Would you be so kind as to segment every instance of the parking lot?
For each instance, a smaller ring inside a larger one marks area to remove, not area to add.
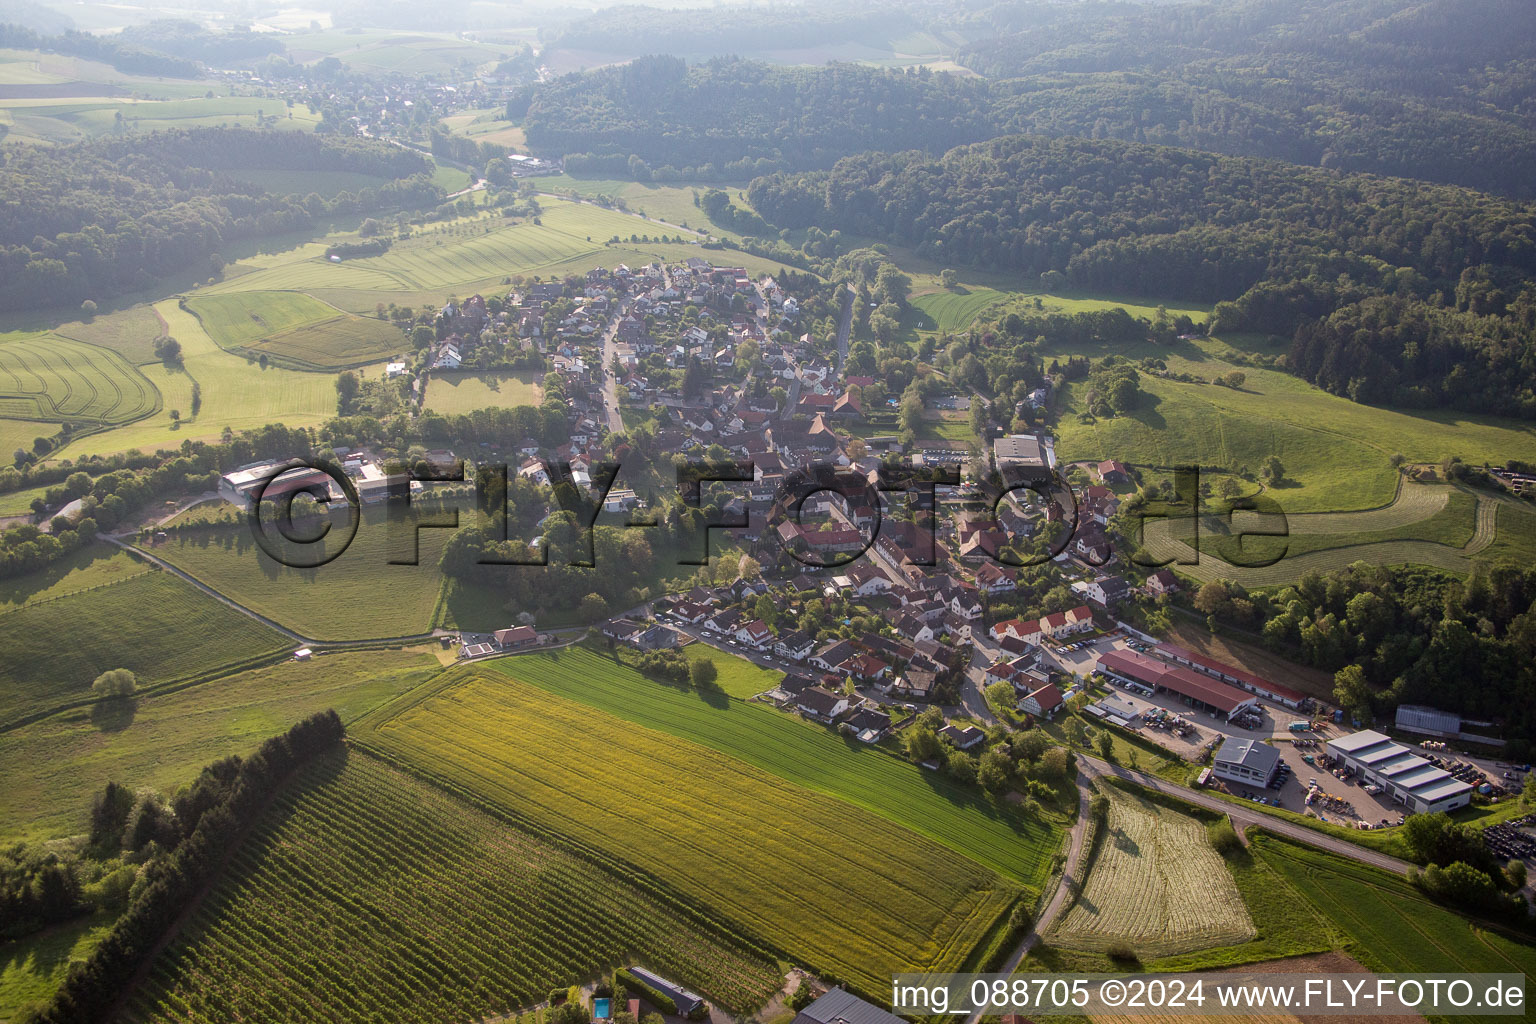
[[[1239,783],[1223,783],[1224,788],[1240,797],[1259,799],[1298,813],[1313,812],[1322,820],[1348,824],[1360,820],[1374,825],[1386,821],[1396,824],[1404,809],[1384,793],[1371,795],[1353,780],[1340,779],[1315,763],[1327,738],[1344,734],[1342,728],[1321,722],[1315,731],[1293,733],[1289,726],[1304,717],[1288,708],[1259,699],[1259,712],[1251,729],[1227,720],[1221,715],[1192,708],[1177,696],[1166,692],[1147,696],[1112,685],[1110,691],[1141,714],[1144,720],[1137,733],[1186,759],[1197,761],[1226,736],[1270,741],[1279,753],[1286,770],[1278,786],[1262,791]],[[1137,648],[1135,643],[1122,634],[1090,642],[1070,641],[1058,648],[1048,648],[1046,657],[1062,670],[1085,678],[1096,672],[1099,658],[1109,650]],[[1182,735],[1174,728],[1160,727],[1151,720],[1160,715],[1183,720],[1189,731]],[[1317,781],[1320,794],[1310,806],[1304,802],[1313,779]]]

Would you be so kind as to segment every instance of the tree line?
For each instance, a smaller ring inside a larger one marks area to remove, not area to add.
[[[130,905],[88,957],[72,963],[49,1005],[29,1013],[30,1024],[77,1024],[105,1019],[123,990],[177,917],[192,904],[276,790],[295,770],[340,743],[345,730],[335,711],[324,711],[297,723],[285,733],[267,740],[249,758],[230,757],[207,767],[190,787],[177,796],[172,806],[160,809],[148,829],[162,850],[141,868]],[[123,787],[109,787],[93,812],[93,835],[99,842],[127,834],[132,808],[124,815]]]
[[[1206,583],[1193,597],[1194,607],[1218,621],[1260,631],[1266,646],[1304,663],[1335,673],[1335,700],[1363,720],[1392,713],[1398,704],[1428,704],[1475,719],[1503,722],[1511,759],[1528,758],[1536,737],[1536,594],[1536,570],[1505,562],[1489,566],[1478,563],[1465,580],[1424,568],[1385,568],[1359,563],[1328,573],[1308,572],[1291,587],[1251,592],[1232,582]]]

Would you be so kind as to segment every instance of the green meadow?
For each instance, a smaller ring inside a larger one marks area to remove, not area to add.
[[[91,682],[103,671],[126,667],[137,675],[140,689],[281,651],[289,642],[270,628],[218,602],[165,572],[137,574],[52,599],[36,600],[0,614],[0,649],[6,652],[0,668],[0,724],[90,697]]]
[[[313,568],[293,568],[278,564],[256,544],[245,525],[214,527],[173,536],[149,550],[219,592],[305,636],[323,640],[359,640],[418,635],[431,631],[443,578],[436,565],[451,530],[423,528],[419,532],[419,565],[390,564],[391,559],[411,558],[412,531],[404,525],[388,523],[382,507],[365,508],[353,542],[333,562]],[[340,542],[329,537],[314,549],[318,552]],[[340,538],[345,523],[335,523],[332,537]]]
[[[1536,969],[1536,945],[1527,937],[1517,937],[1500,929],[1473,922],[1429,900],[1403,878],[1265,835],[1256,838],[1252,847],[1257,857],[1286,881],[1330,927],[1336,942],[1369,968],[1380,971],[1423,973],[1452,971],[1532,974]]]
[[[136,448],[147,451],[178,447],[185,440],[218,441],[225,426],[237,431],[279,422],[291,427],[317,426],[336,413],[334,378],[325,374],[298,371],[276,366],[260,367],[254,356],[248,358],[226,351],[213,341],[193,314],[180,308],[175,300],[169,299],[156,303],[154,307],[182,346],[182,366],[171,369],[159,363],[147,364],[138,370],[160,393],[165,414],[174,408],[183,414],[179,426],[166,415],[152,416],[124,426],[85,437],[60,450],[59,455],[73,458],[85,454],[109,454]],[[201,387],[202,407],[197,417],[191,414],[193,381]]]
[[[87,828],[92,796],[110,779],[134,789],[148,786],[167,793],[188,782],[206,764],[230,754],[243,755],[310,714],[333,707],[348,722],[426,680],[441,669],[436,658],[424,649],[327,652],[307,662],[286,660],[187,687],[138,697],[132,706],[109,717],[90,707],[75,709],[0,734],[0,773],[7,781],[8,798],[0,805],[0,836],[9,839],[48,839],[77,834]]]
[[[443,414],[467,413],[477,409],[541,404],[542,399],[541,375],[527,372],[518,373],[501,371],[469,370],[452,371],[434,370],[429,380],[424,404],[426,409]]]
[[[196,315],[207,333],[220,347],[244,355],[267,356],[303,369],[330,370],[372,363],[406,348],[407,340],[402,331],[384,320],[345,313],[300,291],[244,291],[227,293],[198,295],[186,301],[186,308]]]
[[[1236,368],[1246,375],[1242,388],[1176,381],[1142,373],[1142,402],[1125,415],[1096,420],[1085,413],[1082,384],[1067,387],[1058,424],[1057,458],[1063,462],[1114,459],[1160,469],[1192,464],[1258,473],[1268,455],[1276,455],[1284,465],[1285,479],[1269,493],[1286,512],[1340,512],[1381,507],[1393,501],[1398,478],[1388,459],[1398,453],[1412,463],[1437,463],[1453,454],[1474,465],[1511,459],[1536,459],[1536,425],[1448,411],[1405,411],[1362,405],[1327,393],[1283,372],[1239,365],[1221,359],[1219,342],[1201,344],[1182,343],[1160,354],[1172,370],[1214,378]],[[1149,345],[1134,357],[1151,354]]]

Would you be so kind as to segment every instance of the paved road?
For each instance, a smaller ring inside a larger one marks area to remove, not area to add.
[[[1077,758],[1082,771],[1090,777],[1116,776],[1140,786],[1181,799],[1201,807],[1230,815],[1238,828],[1256,825],[1295,841],[1400,875],[1404,874],[1411,865],[1407,862],[1352,843],[1334,836],[1278,817],[1240,803],[1221,799],[1183,785],[1171,783],[1152,775],[1109,763],[1079,752]]]
[[[618,376],[612,372],[612,364],[617,355],[616,334],[620,323],[627,311],[632,300],[627,298],[620,304],[604,334],[602,363],[604,407],[609,431],[615,433],[621,433],[624,429],[617,390]]]
[[[855,293],[850,287],[844,286],[843,305],[837,337],[838,349],[836,365],[836,377],[841,379],[848,352],[852,321],[853,303],[855,299]]]

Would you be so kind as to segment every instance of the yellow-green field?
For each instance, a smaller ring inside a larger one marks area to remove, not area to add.
[[[140,988],[129,997],[121,1018],[139,1024],[240,1021],[250,1024],[283,1024],[320,1017],[377,1024],[497,1020],[546,998],[552,987],[639,961],[707,996],[716,1006],[744,1015],[763,1005],[784,982],[777,964],[716,919],[699,915],[644,878],[571,850],[545,836],[509,827],[494,816],[352,748],[337,747],[304,766],[267,812]],[[316,1015],[316,992],[323,992],[326,1013]]]
[[[776,273],[781,265],[737,252],[713,252],[685,243],[629,243],[631,235],[677,235],[675,229],[646,222],[635,216],[582,203],[543,198],[544,210],[538,219],[509,222],[492,211],[419,230],[410,238],[396,241],[385,255],[331,262],[323,258],[323,246],[305,245],[280,256],[249,261],[252,272],[232,275],[202,291],[204,295],[254,291],[302,291],[352,312],[371,312],[378,301],[395,301],[405,304],[440,302],[449,295],[496,290],[509,275],[562,275],[620,263],[641,264],[657,259],[672,261],[701,256]],[[611,247],[606,243],[616,235],[625,241]]]
[[[32,452],[34,440],[39,437],[53,437],[59,430],[59,424],[47,422],[5,418],[0,420],[0,457],[9,465],[13,453],[18,450]],[[0,502],[12,498],[12,495],[0,495]],[[23,511],[32,498],[28,497],[21,505]]]
[[[429,410],[445,414],[466,413],[476,409],[500,406],[539,405],[542,400],[542,388],[538,374],[477,370],[443,371],[438,369],[432,373],[427,389],[424,406]]]
[[[113,350],[131,364],[139,365],[156,361],[153,349],[154,343],[164,335],[164,327],[151,305],[139,304],[114,312],[101,314],[89,320],[65,323],[55,328],[54,333],[73,339]]]
[[[346,32],[345,31],[299,32],[284,39],[292,59],[309,64],[330,55],[361,72],[377,71],[421,75],[438,75],[481,68],[509,57],[514,47],[500,46],[463,39],[453,34],[414,33],[381,31]]]
[[[299,291],[276,291],[242,290],[234,293],[197,295],[186,299],[186,308],[197,316],[207,334],[222,347],[232,349],[246,346],[293,328],[322,321],[338,314],[334,308]]]
[[[137,77],[92,61],[30,51],[0,50],[0,87],[7,91],[0,99],[0,124],[9,128],[5,143],[66,144],[106,135],[203,126],[257,126],[259,120],[277,129],[311,131],[320,122],[319,114],[300,102],[289,108],[280,99],[230,94],[227,86],[218,86],[209,97],[209,82]]]
[[[179,429],[164,414],[82,438],[61,450],[59,455],[109,454],[136,448],[148,451],[179,446],[185,440],[217,441],[226,425],[236,431],[280,423],[290,427],[317,426],[335,414],[336,395],[333,376],[272,366],[262,369],[252,360],[223,350],[205,332],[195,316],[179,308],[175,300],[164,300],[155,307],[181,345],[184,369],[168,369],[157,363],[140,368],[161,394],[163,410],[179,409],[183,418]],[[202,408],[197,418],[190,415],[193,379],[201,386]]]
[[[727,755],[609,715],[501,675],[472,668],[458,671],[367,718],[351,731],[354,741],[406,761],[534,822],[574,836],[642,868],[819,971],[831,971],[869,993],[883,990],[893,970],[957,970],[1021,892],[1014,884],[935,842],[845,802],[813,793]]]

